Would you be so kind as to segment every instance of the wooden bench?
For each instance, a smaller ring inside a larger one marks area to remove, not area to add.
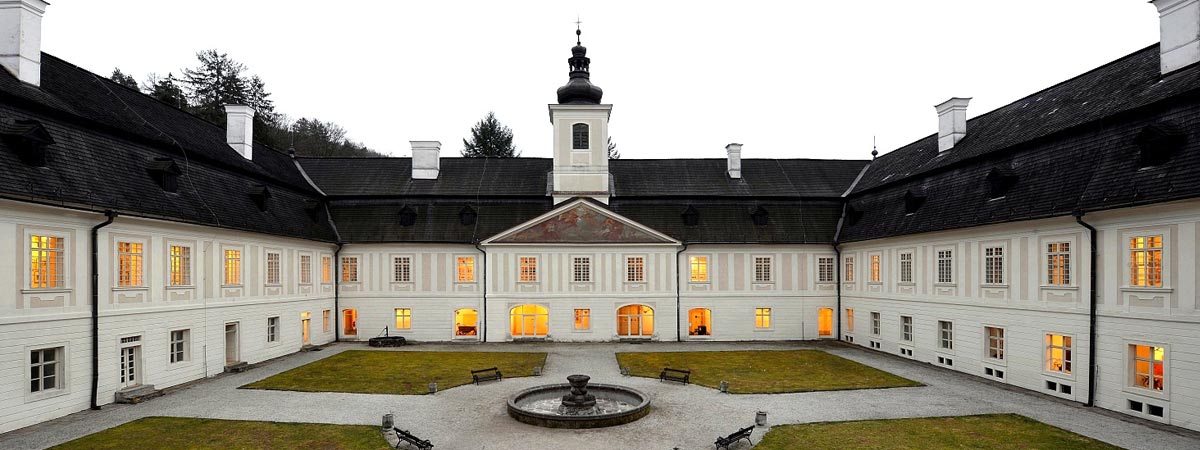
[[[741,429],[725,437],[718,437],[714,444],[716,449],[724,449],[728,450],[730,446],[743,439],[747,440],[753,447],[753,443],[750,437],[754,429],[753,425]]]
[[[473,382],[473,384],[479,384],[480,382],[496,380],[502,380],[502,374],[496,366],[491,368],[475,370],[471,371]]]
[[[673,381],[688,384],[690,383],[690,377],[691,371],[686,369],[682,369],[664,368],[660,373],[660,381]]]
[[[394,448],[399,449],[401,445],[406,443],[421,450],[429,450],[433,448],[433,444],[427,440],[423,440],[413,435],[407,431],[394,427],[392,428],[398,440],[397,444]]]

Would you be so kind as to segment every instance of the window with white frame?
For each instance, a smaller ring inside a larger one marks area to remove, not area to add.
[[[1047,284],[1052,285],[1065,286],[1070,285],[1071,281],[1070,273],[1071,265],[1071,244],[1068,242],[1052,242],[1046,244],[1047,278]]]
[[[913,328],[913,318],[910,316],[901,316],[901,341],[906,342],[912,342]]]
[[[817,260],[818,274],[817,278],[818,282],[827,283],[835,281],[834,266],[835,262],[833,257],[818,257]]]
[[[585,150],[589,148],[589,126],[584,123],[576,123],[572,125],[572,150]]]
[[[1072,340],[1071,336],[1055,334],[1045,334],[1045,370],[1049,372],[1055,372],[1065,374],[1072,374],[1072,359],[1073,355]]]
[[[572,258],[572,282],[591,282],[591,258],[586,256],[577,256]]]
[[[590,309],[574,309],[574,330],[590,330]]]
[[[61,237],[42,235],[31,235],[29,251],[30,268],[29,289],[49,289],[65,287],[64,268],[67,260],[64,256],[65,246],[65,240]]]
[[[880,335],[881,329],[881,314],[878,312],[871,312],[871,334],[875,336]]]
[[[537,257],[519,257],[519,282],[537,282]]]
[[[869,256],[870,266],[869,281],[873,283],[877,283],[881,281],[881,264],[880,255],[875,254]]]
[[[327,256],[322,256],[321,262],[322,264],[321,268],[322,272],[321,282],[324,284],[332,283],[332,261],[331,257]]]
[[[299,283],[303,285],[311,284],[312,266],[312,259],[311,255],[300,255],[299,268]]]
[[[330,332],[331,328],[331,310],[323,310],[322,315],[322,332],[326,333]]]
[[[626,281],[631,282],[645,282],[645,260],[643,256],[626,257],[626,269],[627,277]]]
[[[187,286],[191,285],[191,247],[180,245],[169,245],[169,259],[168,263],[169,269],[168,283],[172,286]]]
[[[470,256],[465,256],[463,257],[457,257],[456,261],[457,273],[456,281],[461,283],[474,282],[475,280],[475,258]]]
[[[279,332],[280,318],[277,316],[273,317],[269,317],[267,320],[267,342],[279,342]]]
[[[183,330],[174,330],[170,332],[169,349],[169,362],[173,364],[183,362],[190,360],[190,330],[185,329]]]
[[[402,283],[406,283],[411,282],[412,266],[412,258],[408,256],[395,256],[393,259],[393,282]]]
[[[277,285],[281,284],[281,254],[278,252],[266,252],[266,284],[271,285]]]
[[[770,329],[772,325],[772,308],[755,308],[755,329]]]
[[[914,254],[910,251],[899,253],[899,274],[901,283],[913,283],[913,262]]]
[[[938,321],[939,343],[939,348],[945,350],[953,350],[954,346],[954,338],[953,323],[949,321]]]
[[[937,282],[949,284],[954,282],[954,273],[953,269],[954,265],[953,258],[953,250],[950,249],[937,250]]]
[[[854,309],[850,308],[846,308],[846,325],[847,331],[852,333],[854,330]]]
[[[705,256],[689,256],[690,274],[690,282],[709,282],[708,262],[708,258]]]
[[[755,282],[767,283],[772,281],[772,257],[768,256],[758,256],[754,258]]]
[[[395,316],[395,329],[402,330],[411,329],[411,308],[397,308],[394,310]]]
[[[986,351],[987,358],[1000,361],[1005,360],[1005,344],[1006,340],[1004,328],[994,327],[989,326],[985,327]]]
[[[1000,246],[992,246],[984,248],[984,283],[997,285],[1004,284],[1004,247]]]
[[[855,264],[853,256],[845,256],[844,259],[844,281],[849,282],[854,282],[854,273]]]
[[[1130,238],[1130,266],[1131,272],[1130,285],[1141,287],[1163,287],[1163,235],[1149,235],[1147,236],[1138,236]]]
[[[342,282],[359,282],[359,261],[358,257],[352,256],[346,256],[341,258],[341,262]]]
[[[63,367],[62,363],[63,357],[63,347],[52,347],[54,348],[35,349],[30,352],[30,393],[43,392],[63,388]]]
[[[242,275],[241,268],[241,263],[242,255],[240,250],[226,249],[224,252],[224,272],[223,285],[239,285],[242,283],[241,279]]]
[[[1131,386],[1158,392],[1164,391],[1165,383],[1165,362],[1166,352],[1164,347],[1138,344],[1130,344],[1129,349],[1132,366],[1130,371],[1132,375]]]
[[[144,285],[143,272],[144,265],[143,244],[136,242],[118,242],[118,281],[117,285],[123,287],[139,287]]]

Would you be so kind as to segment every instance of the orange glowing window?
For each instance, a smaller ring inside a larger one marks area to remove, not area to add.
[[[881,270],[880,255],[870,255],[870,282],[880,282],[881,278]]]
[[[590,309],[574,309],[574,328],[577,330],[590,330]]]
[[[457,282],[475,282],[475,257],[457,257]]]
[[[327,284],[332,283],[332,266],[331,257],[325,256],[322,259],[322,283]]]
[[[359,282],[358,271],[358,257],[341,257],[342,269],[342,282]]]
[[[771,328],[772,324],[771,316],[772,310],[771,308],[755,308],[755,327],[759,329],[767,329]]]
[[[1049,285],[1070,285],[1071,280],[1070,276],[1071,252],[1070,242],[1047,243],[1047,280]]]
[[[819,336],[832,336],[833,332],[833,310],[829,308],[823,308],[818,311],[818,332]]]
[[[688,311],[688,336],[712,336],[712,314],[710,309],[706,308],[696,308]]]
[[[191,284],[191,248],[186,246],[171,245],[169,249],[169,277],[168,281],[171,286],[187,286]]]
[[[241,268],[242,256],[240,250],[224,250],[224,285],[239,285],[242,283],[241,278]]]
[[[1072,374],[1072,337],[1068,336],[1052,334],[1045,335],[1046,363],[1046,370],[1050,372],[1057,372],[1065,374]]]
[[[706,256],[689,256],[690,270],[690,282],[709,282],[708,259]]]
[[[45,288],[60,288],[65,286],[64,279],[64,239],[60,237],[32,235],[30,241],[30,282],[29,287],[34,289]]]
[[[537,282],[537,257],[519,257],[519,281],[524,282]]]
[[[1164,362],[1165,356],[1165,348],[1145,345],[1130,345],[1134,365],[1132,386],[1157,391],[1163,391],[1165,384]]]
[[[139,243],[125,242],[118,242],[118,286],[126,287],[143,286],[143,244]]]
[[[1131,277],[1130,282],[1131,286],[1162,287],[1163,239],[1161,235],[1134,237],[1130,239],[1130,259]]]
[[[404,330],[411,329],[411,308],[395,308],[395,329],[400,330]]]

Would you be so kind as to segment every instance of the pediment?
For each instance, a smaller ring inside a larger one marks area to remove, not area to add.
[[[577,200],[566,204],[550,212],[485,241],[486,244],[679,244],[675,240],[629,219],[584,200]]]

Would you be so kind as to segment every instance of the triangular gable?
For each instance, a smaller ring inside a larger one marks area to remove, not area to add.
[[[565,202],[562,206],[484,241],[483,244],[679,244],[678,241],[583,199]]]

